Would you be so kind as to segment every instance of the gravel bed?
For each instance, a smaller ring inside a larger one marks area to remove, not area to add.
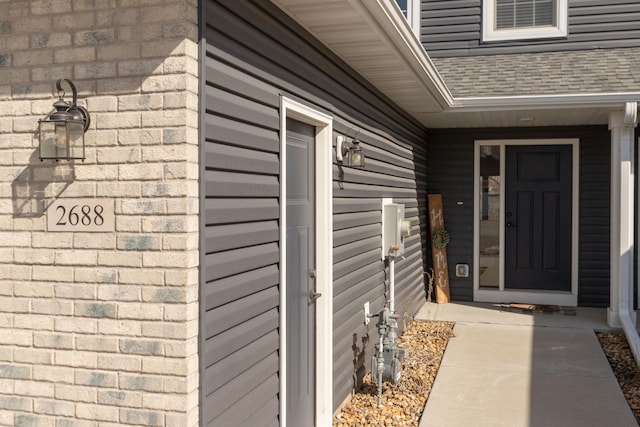
[[[408,323],[397,343],[409,349],[409,356],[403,360],[402,377],[398,384],[383,383],[382,405],[378,408],[378,389],[377,382],[372,382],[369,374],[365,377],[363,385],[334,418],[333,427],[389,426],[398,427],[417,427],[438,370],[449,339],[453,334],[454,323],[415,321]]]
[[[634,359],[632,352],[622,331],[609,331],[605,332],[597,332],[596,334],[621,388],[637,421],[640,426],[640,370]]]

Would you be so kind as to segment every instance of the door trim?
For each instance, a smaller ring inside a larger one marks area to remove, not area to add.
[[[473,275],[473,300],[479,302],[490,302],[505,303],[516,302],[571,306],[577,306],[578,296],[578,278],[579,256],[578,246],[579,238],[579,139],[515,139],[493,140],[475,140],[474,145],[474,198]],[[572,145],[572,224],[571,261],[571,292],[557,291],[515,290],[505,289],[504,282],[504,252],[505,242],[504,235],[505,213],[505,186],[504,181],[505,171],[506,149],[508,145]],[[499,259],[499,282],[498,289],[480,288],[479,283],[480,268],[479,263],[480,213],[477,207],[481,204],[479,190],[481,185],[479,181],[480,161],[480,148],[484,145],[500,146],[500,174],[503,178],[500,190],[500,220],[499,227],[500,233],[499,240],[501,249]]]
[[[286,290],[286,202],[286,136],[286,118],[292,118],[316,127],[316,178],[315,182],[316,188],[315,210],[316,220],[316,290],[323,295],[316,301],[316,396],[315,409],[316,415],[315,426],[331,426],[332,416],[332,395],[333,387],[332,376],[333,306],[332,283],[333,279],[332,256],[333,241],[332,228],[332,165],[333,157],[332,134],[332,117],[318,109],[283,95],[280,100],[280,283],[280,404],[281,426],[287,427],[286,388],[287,381],[286,320],[287,299]]]

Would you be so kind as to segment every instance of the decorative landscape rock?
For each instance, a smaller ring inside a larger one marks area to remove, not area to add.
[[[438,370],[449,339],[453,334],[453,323],[439,322],[412,321],[405,328],[402,336],[398,338],[397,343],[409,349],[409,355],[403,361],[402,379],[395,385],[387,382],[383,383],[382,406],[377,406],[378,383],[371,380],[370,375],[365,376],[363,387],[355,393],[334,419],[333,427],[359,427],[370,426],[417,427]]]
[[[621,331],[608,331],[596,333],[605,354],[632,411],[640,426],[640,370],[636,362],[623,332]]]

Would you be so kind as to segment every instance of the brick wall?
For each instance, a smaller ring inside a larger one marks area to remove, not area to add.
[[[198,371],[197,348],[198,318],[198,151],[197,0],[7,0],[0,2],[0,426],[110,426],[121,425],[190,426],[198,423]],[[86,161],[64,162],[38,161],[37,134],[38,119],[49,113],[56,98],[54,82],[62,77],[75,81],[80,105],[86,106],[91,115]],[[47,232],[46,207],[59,198],[104,198],[113,200],[115,208],[115,233]]]

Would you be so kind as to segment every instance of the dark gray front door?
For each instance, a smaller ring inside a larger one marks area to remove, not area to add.
[[[571,291],[572,203],[572,145],[538,145],[534,146],[506,146],[505,201],[505,288],[520,289]]]
[[[287,192],[286,209],[287,220],[286,231],[287,252],[286,256],[287,310],[286,316],[287,338],[287,424],[293,426],[314,426],[315,380],[315,304],[310,297],[315,287],[312,271],[315,267],[315,127],[287,118],[286,152],[286,188]]]

